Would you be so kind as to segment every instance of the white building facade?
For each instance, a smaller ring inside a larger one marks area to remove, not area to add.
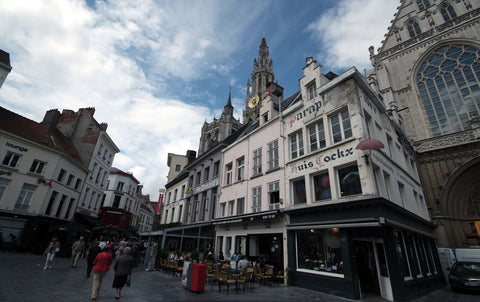
[[[311,58],[307,58],[304,75],[299,81],[302,99],[284,112],[285,132],[288,142],[285,146],[286,211],[291,221],[286,225],[288,241],[288,262],[295,284],[356,299],[368,296],[378,296],[391,301],[398,301],[420,295],[442,285],[443,281],[441,273],[431,224],[415,164],[415,154],[412,146],[399,126],[389,117],[383,104],[358,71],[353,67],[339,76],[323,77],[321,67]],[[417,284],[423,284],[419,290]]]

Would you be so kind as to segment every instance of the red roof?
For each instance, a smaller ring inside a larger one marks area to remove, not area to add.
[[[61,151],[68,157],[82,166],[83,165],[77,150],[71,140],[63,134],[57,129],[54,130],[51,136],[47,136],[41,124],[24,117],[6,109],[0,106],[0,130],[4,131],[55,150]]]

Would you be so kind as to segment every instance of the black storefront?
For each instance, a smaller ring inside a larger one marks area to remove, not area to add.
[[[290,222],[287,227],[288,262],[290,269],[290,280],[292,285],[324,292],[353,299],[380,298],[393,301],[408,301],[444,286],[444,280],[436,247],[435,238],[432,234],[434,225],[429,222],[382,198],[375,198],[297,209],[286,210],[290,217]]]

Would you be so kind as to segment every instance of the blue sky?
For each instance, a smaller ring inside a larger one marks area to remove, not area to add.
[[[298,90],[298,80],[301,76],[306,57],[312,56],[323,68],[324,73],[331,71],[339,74],[354,65],[361,71],[370,67],[368,46],[378,48],[399,4],[399,0],[299,0],[295,1],[281,0],[193,0],[185,1],[141,0],[89,1],[73,0],[1,0],[0,5],[0,49],[10,53],[12,70],[0,91],[0,105],[37,122],[41,121],[46,111],[53,108],[77,110],[86,107],[96,107],[95,119],[109,124],[107,132],[122,151],[115,157],[114,166],[132,173],[144,186],[143,193],[151,195],[152,200],[158,199],[158,190],[165,185],[168,168],[166,164],[168,153],[185,154],[187,149],[197,150],[202,123],[220,115],[227,100],[230,86],[236,118],[241,118],[246,95],[246,84],[251,74],[263,33],[266,38],[277,82],[284,87],[286,97]]]

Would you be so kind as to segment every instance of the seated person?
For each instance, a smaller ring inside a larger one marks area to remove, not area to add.
[[[248,268],[250,266],[250,262],[247,260],[247,256],[243,255],[241,260],[238,263],[238,268]]]

